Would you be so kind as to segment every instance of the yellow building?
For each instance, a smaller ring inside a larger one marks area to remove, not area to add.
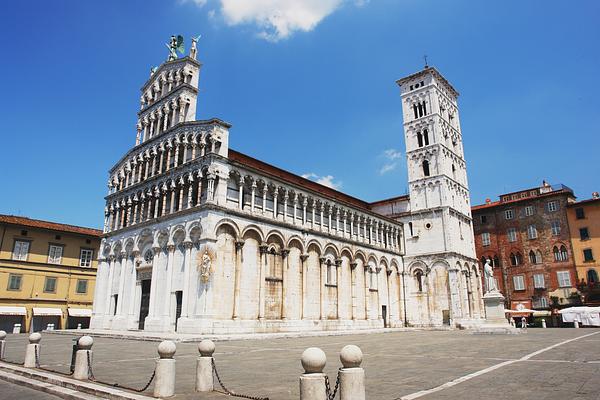
[[[582,293],[585,304],[600,304],[600,197],[595,192],[591,199],[585,200],[570,204],[567,209],[568,219],[573,251],[578,278],[578,287]]]
[[[26,332],[53,329],[77,328],[79,323],[84,328],[88,326],[91,314],[97,267],[97,252],[99,248],[102,232],[98,230],[8,215],[0,215],[0,329],[9,333],[17,331]]]

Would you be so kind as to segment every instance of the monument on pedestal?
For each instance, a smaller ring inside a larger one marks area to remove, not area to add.
[[[483,298],[485,310],[486,321],[477,332],[484,333],[517,333],[518,331],[508,323],[505,314],[504,296],[499,292],[493,273],[493,268],[491,265],[491,260],[487,259],[484,266],[485,292]]]

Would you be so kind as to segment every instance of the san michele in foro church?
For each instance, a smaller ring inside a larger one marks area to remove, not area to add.
[[[396,82],[400,89],[409,180],[409,195],[370,203],[332,189],[256,159],[229,147],[230,123],[218,119],[196,120],[198,88],[201,68],[194,38],[188,56],[178,56],[181,38],[172,37],[168,59],[153,71],[142,87],[135,144],[109,171],[103,239],[100,250],[91,328],[101,330],[168,332],[213,334],[373,329],[387,327],[478,327],[490,322],[483,296],[482,273],[476,259],[466,167],[457,101],[458,93],[436,69],[429,66]],[[242,125],[231,132],[244,133]]]

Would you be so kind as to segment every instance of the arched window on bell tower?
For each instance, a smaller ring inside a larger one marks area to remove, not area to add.
[[[429,145],[428,129],[424,129],[423,134],[423,138],[424,144],[425,146]],[[424,105],[425,108],[425,103],[423,103]]]
[[[430,175],[430,169],[429,162],[428,160],[424,160],[422,164],[423,173],[425,177],[431,176]]]
[[[418,145],[419,147],[423,147],[423,136],[421,132],[418,132],[417,135]]]

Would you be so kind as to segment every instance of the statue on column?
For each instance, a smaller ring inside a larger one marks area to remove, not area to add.
[[[492,261],[488,258],[485,263],[484,268],[484,272],[486,287],[486,293],[491,292],[497,292],[498,290],[494,276],[493,272],[493,268],[490,263]]]
[[[198,41],[201,37],[201,35],[196,36],[198,37],[192,37],[191,40],[191,46],[189,55],[190,57],[191,58],[195,60],[197,59],[197,43]]]

